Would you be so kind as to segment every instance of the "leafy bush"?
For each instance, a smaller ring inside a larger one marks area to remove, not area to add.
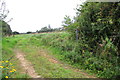
[[[77,9],[77,16],[74,18],[74,22],[72,22],[70,18],[66,16],[64,23],[65,23],[64,27],[68,29],[66,30],[69,32],[71,32],[73,40],[74,39],[76,39],[76,34],[75,29],[79,30],[78,34],[79,37],[78,46],[75,51],[76,56],[78,53],[82,55],[79,56],[82,56],[81,60],[84,61],[83,64],[84,67],[83,68],[91,70],[98,74],[98,76],[103,77],[112,77],[112,75],[118,75],[120,70],[120,62],[119,64],[120,58],[120,25],[120,13],[119,15],[120,9],[120,3],[118,2],[104,3],[90,2],[85,2],[84,4],[79,6]],[[93,60],[91,59],[95,59],[95,61]],[[114,67],[112,66],[113,64],[114,66]]]

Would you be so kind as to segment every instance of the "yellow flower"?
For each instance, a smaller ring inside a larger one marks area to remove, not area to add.
[[[3,60],[2,63],[4,62]]]
[[[13,72],[17,70],[16,69],[12,69]]]
[[[0,66],[0,68],[3,68],[3,66]]]
[[[12,63],[9,64],[12,65]]]
[[[8,62],[10,61],[6,61],[6,63]]]
[[[12,72],[14,71],[9,71]]]
[[[8,76],[5,76],[5,78],[8,78]]]

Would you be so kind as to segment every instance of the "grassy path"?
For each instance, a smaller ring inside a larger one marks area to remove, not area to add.
[[[44,78],[50,78],[48,77],[53,78],[96,78],[93,76],[91,76],[86,73],[81,71],[77,69],[75,69],[66,64],[63,64],[65,63],[59,61],[52,56],[47,53],[46,51],[41,49],[41,50],[36,49],[36,52],[35,53],[29,52],[31,53],[25,53],[18,51],[16,51],[17,55],[17,59],[18,57],[21,63],[21,66],[25,69],[23,70],[27,70],[29,76],[33,77],[31,78],[36,78],[40,77],[37,75],[41,75]]]
[[[40,43],[39,39],[36,38],[31,35],[19,35],[15,37],[13,37],[13,39],[15,38],[17,39],[17,43],[14,49],[14,52],[19,61],[18,60],[20,67],[19,65],[21,71],[17,70],[18,71],[21,73],[22,71],[22,73],[26,73],[27,70],[27,73],[30,77],[35,78],[41,77],[42,78],[95,78],[95,77],[88,74],[78,69],[76,69],[72,67],[68,64],[65,64],[67,63],[61,61],[54,57],[54,55],[52,55],[50,51],[47,50],[49,49],[43,48],[43,47]]]
[[[25,38],[24,38],[20,40],[16,46],[15,53],[16,53],[16,57],[18,58],[21,63],[20,63],[22,67],[24,70],[25,72],[27,69],[27,74],[33,78],[41,77],[44,78],[95,78],[94,76],[88,75],[88,74],[77,69],[72,68],[70,65],[66,64],[65,63],[58,60],[54,57],[52,56],[54,55],[49,54],[49,51],[42,48],[41,47],[41,46],[34,45],[34,43],[29,42],[30,38],[31,37],[27,38],[29,37]],[[41,76],[38,76],[39,75]]]
[[[17,57],[20,62],[21,67],[25,70],[24,71],[26,71],[29,76],[33,78],[40,78],[40,76],[38,76],[30,62],[24,58],[24,53],[20,52],[19,50],[15,50],[16,55],[16,59]],[[25,73],[26,72],[24,72],[24,73]]]

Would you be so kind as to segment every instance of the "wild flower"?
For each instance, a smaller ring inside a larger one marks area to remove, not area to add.
[[[10,61],[5,61],[6,63]]]
[[[0,68],[3,68],[3,66],[0,66]]]
[[[5,61],[0,61],[0,71],[2,71],[2,78],[10,78],[12,74],[14,74],[16,72],[16,68],[15,70],[14,67],[12,63],[11,63],[7,60]]]
[[[5,76],[5,78],[8,78],[8,76]]]

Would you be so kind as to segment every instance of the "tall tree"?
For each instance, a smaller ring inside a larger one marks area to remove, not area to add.
[[[10,35],[12,34],[12,29],[11,31],[10,25],[7,24],[8,21],[9,23],[12,19],[12,18],[7,21],[4,20],[6,19],[9,12],[10,11],[6,9],[6,3],[3,1],[4,2],[0,1],[1,5],[0,10],[0,24],[1,32],[3,36]]]

